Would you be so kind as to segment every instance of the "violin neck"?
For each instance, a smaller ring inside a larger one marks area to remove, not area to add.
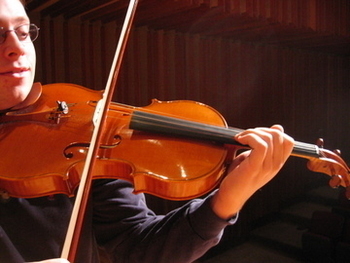
[[[214,125],[200,123],[152,113],[141,111],[134,111],[130,123],[130,129],[161,134],[208,141],[216,143],[234,145],[249,149],[249,147],[241,144],[234,139],[234,137],[244,130],[231,127],[222,127]],[[319,149],[317,145],[300,142],[296,142],[291,155],[304,158],[308,159],[319,157]]]

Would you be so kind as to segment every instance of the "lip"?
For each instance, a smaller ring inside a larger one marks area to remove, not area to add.
[[[11,69],[2,71],[1,73],[0,71],[0,76],[6,76],[19,78],[24,76],[28,74],[30,70],[29,68],[13,68]]]

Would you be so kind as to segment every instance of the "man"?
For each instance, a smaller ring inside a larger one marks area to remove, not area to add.
[[[98,262],[97,246],[104,246],[113,262],[182,262],[191,262],[201,256],[210,248],[218,243],[225,227],[235,222],[239,211],[250,196],[274,177],[288,158],[293,147],[293,139],[283,133],[282,126],[276,125],[269,128],[248,129],[235,137],[238,142],[250,146],[253,150],[242,154],[235,158],[218,190],[203,200],[194,200],[164,216],[156,215],[146,207],[143,194],[137,195],[132,194],[132,185],[122,180],[97,180],[93,185],[91,203],[88,208],[86,223],[83,229],[81,243],[76,262]],[[59,257],[73,202],[69,197],[57,195],[53,200],[46,198],[38,198],[28,199],[12,198],[8,201],[0,204],[0,262],[19,262],[45,260],[41,262],[68,262],[64,259],[44,260]],[[35,38],[37,31],[34,26],[29,26],[30,21],[20,0],[0,0],[0,111],[4,114],[8,111],[23,108],[33,95],[32,86],[34,78],[36,60],[34,47],[30,37]],[[0,165],[21,165],[17,159],[13,164],[4,163]]]

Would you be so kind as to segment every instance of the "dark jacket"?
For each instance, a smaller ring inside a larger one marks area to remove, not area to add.
[[[113,262],[131,262],[154,263],[160,262],[173,263],[184,263],[193,261],[202,255],[210,248],[219,242],[224,228],[229,224],[234,223],[235,219],[229,222],[219,219],[211,210],[209,204],[210,195],[207,199],[196,199],[189,202],[185,205],[163,216],[156,215],[146,206],[144,194],[132,194],[133,188],[131,184],[122,180],[96,180],[93,185],[91,196],[76,262],[80,263],[99,262],[98,253],[98,246],[104,247],[111,258]],[[57,195],[53,197],[26,199],[11,198],[0,204],[0,262],[13,263],[38,260],[60,257],[74,200],[64,195]]]

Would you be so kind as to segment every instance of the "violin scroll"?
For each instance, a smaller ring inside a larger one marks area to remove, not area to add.
[[[310,158],[307,166],[311,171],[323,173],[329,175],[331,178],[329,184],[332,188],[336,188],[342,186],[346,188],[346,195],[349,200],[350,198],[350,170],[348,166],[345,161],[341,158],[340,154],[340,150],[331,151],[323,148],[323,140],[319,139],[317,143],[319,147],[319,158]]]

